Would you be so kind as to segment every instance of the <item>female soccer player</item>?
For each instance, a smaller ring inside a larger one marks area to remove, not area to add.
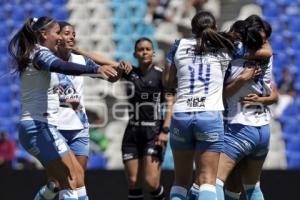
[[[230,173],[239,161],[244,159],[240,171],[246,193],[247,199],[252,200],[263,200],[263,195],[259,186],[259,182],[262,166],[268,151],[270,135],[270,130],[269,126],[270,120],[270,112],[267,106],[276,102],[278,96],[276,90],[275,86],[271,84],[272,80],[272,57],[267,59],[257,59],[254,64],[257,68],[248,64],[244,59],[236,59],[231,62],[231,68],[227,77],[224,90],[226,105],[226,117],[227,121],[224,148],[224,152],[221,154],[218,172],[218,199],[224,199],[223,185]],[[262,21],[258,16],[253,15],[247,18],[244,23],[253,30],[257,31],[260,35],[263,42],[263,48],[270,48],[267,39],[271,34],[271,30],[267,23]],[[239,194],[235,194],[231,192],[226,192],[226,199],[239,199]],[[259,68],[259,75],[255,72]],[[255,51],[258,49],[250,49],[249,50]]]
[[[172,200],[186,199],[187,190],[192,182],[193,168],[193,162],[196,166],[195,181],[200,187],[198,197],[199,200],[216,200],[216,179],[219,159],[223,146],[224,130],[222,112],[224,108],[222,99],[223,83],[225,72],[231,59],[229,52],[233,51],[234,47],[232,42],[216,31],[216,21],[213,15],[208,12],[203,11],[196,14],[193,18],[191,24],[194,37],[180,39],[172,46],[167,58],[167,63],[165,71],[165,86],[168,88],[173,88],[177,86],[177,93],[171,123],[171,127],[170,142],[173,154],[175,167],[175,179],[174,184],[171,189],[170,198]]]
[[[159,67],[155,66],[153,62],[154,50],[152,41],[147,38],[141,38],[136,41],[135,46],[134,56],[138,61],[138,68],[127,69],[127,73],[123,77],[131,83],[132,87],[128,88],[129,102],[132,108],[129,112],[129,121],[123,137],[122,146],[122,153],[128,184],[128,199],[143,199],[142,182],[145,181],[146,188],[150,193],[152,199],[165,199],[164,188],[160,184],[161,165],[164,155],[164,151],[168,138],[172,108],[173,96],[167,94],[162,85],[162,74],[163,70]],[[166,104],[166,112],[165,119],[162,118],[162,104],[165,100]]]
[[[73,75],[88,74],[97,74],[104,77],[116,76],[117,72],[113,69],[107,70],[103,66],[93,65],[83,65],[64,61],[53,54],[59,51],[58,46],[61,40],[59,24],[50,17],[41,17],[38,19],[28,18],[23,26],[10,42],[9,47],[9,52],[17,63],[21,81],[22,111],[19,132],[19,139],[24,148],[41,162],[46,169],[48,177],[52,178],[58,186],[59,190],[59,200],[70,199],[88,199],[87,195],[79,198],[76,189],[80,184],[84,183],[83,177],[83,170],[67,143],[65,142],[64,138],[57,129],[57,125],[59,105],[59,81],[57,73]]]
[[[89,151],[89,128],[88,120],[83,102],[83,76],[69,76],[62,74],[57,74],[59,79],[60,99],[60,105],[58,113],[58,129],[66,141],[84,171],[86,170]],[[60,35],[62,39],[58,49],[57,56],[65,61],[88,65],[96,65],[90,58],[72,53],[72,49],[74,48],[76,35],[74,26],[66,22],[59,22],[60,28]],[[54,182],[49,182],[46,186],[42,187],[37,195],[35,200],[43,199],[48,196],[47,200],[56,195]],[[79,198],[86,195],[85,186],[84,182],[79,184],[76,190]],[[112,64],[119,65],[115,62],[108,59],[101,63],[109,65]],[[109,66],[106,70],[110,70]]]

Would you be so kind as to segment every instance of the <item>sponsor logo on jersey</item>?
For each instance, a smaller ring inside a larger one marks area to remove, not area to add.
[[[203,108],[205,107],[205,103],[206,97],[191,97],[189,98],[188,98],[186,102],[188,107],[203,107]]]

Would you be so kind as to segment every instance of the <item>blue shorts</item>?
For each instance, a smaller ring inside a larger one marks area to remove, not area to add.
[[[19,132],[19,138],[20,142],[27,151],[34,156],[45,166],[46,166],[49,161],[55,160],[67,154],[69,150],[69,147],[64,138],[57,129],[56,126],[51,125],[44,122],[33,120],[28,120],[24,121],[20,121]]]
[[[224,133],[223,118],[222,113],[218,111],[212,112],[185,112],[173,113],[172,115],[170,133],[170,145],[173,150],[192,150],[203,151],[222,152],[223,148],[224,137]]]
[[[70,148],[76,156],[87,156],[88,158],[89,152],[89,129],[87,128],[83,129],[77,130],[59,130],[62,135],[65,139]]]
[[[260,160],[264,160],[266,157],[269,149],[270,133],[270,129],[269,125],[266,125],[258,127],[250,126],[239,124],[227,124],[225,130],[224,141],[224,153],[232,159],[238,162],[246,156],[251,159]]]

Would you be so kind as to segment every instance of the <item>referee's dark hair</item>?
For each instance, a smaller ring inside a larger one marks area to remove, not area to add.
[[[151,41],[152,40],[146,37],[142,37],[138,39],[135,43],[135,48],[134,48],[136,52],[137,45],[141,42],[144,41],[149,41],[147,42],[151,43],[151,44],[153,48],[153,42]]]

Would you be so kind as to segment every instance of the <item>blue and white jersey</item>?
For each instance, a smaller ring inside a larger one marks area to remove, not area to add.
[[[79,76],[73,76],[61,74],[57,74],[59,81],[59,85],[61,89],[62,94],[60,96],[60,102],[58,122],[58,130],[80,130],[89,126],[87,117],[82,96],[83,92],[83,84],[84,78]],[[69,62],[85,65],[92,63],[92,64],[97,65],[89,59],[82,56],[71,53],[69,60]],[[74,110],[70,107],[65,104],[66,100],[71,98],[77,100],[81,103],[80,104],[77,110]]]
[[[56,74],[49,71],[50,66],[52,62],[58,59],[48,48],[37,45],[30,57],[33,60],[25,70],[21,72],[20,76],[21,82],[21,99],[22,103],[21,120],[36,120],[48,123],[54,125],[56,125],[58,110],[59,106],[58,87],[59,82]],[[32,63],[34,63],[34,67]]]
[[[171,48],[167,58],[167,62],[176,66],[177,72],[177,94],[173,112],[185,112],[208,111],[220,111],[224,109],[222,97],[224,76],[231,58],[229,54],[225,51],[220,51],[203,55],[195,55],[196,39],[192,38],[187,38],[176,41]]]
[[[245,83],[237,92],[230,97],[226,99],[226,110],[225,114],[227,123],[232,124],[240,124],[252,126],[262,126],[270,123],[270,111],[268,107],[263,105],[259,104],[252,106],[243,107],[240,102],[241,98],[246,96],[250,93],[254,93],[260,96],[267,96],[271,94],[272,69],[273,57],[271,57],[268,63],[260,64],[261,71],[262,69],[262,74],[258,77]],[[236,59],[231,62],[231,66],[228,70],[228,77],[224,82],[229,83],[234,80],[237,76],[241,74],[244,69],[244,59]]]

